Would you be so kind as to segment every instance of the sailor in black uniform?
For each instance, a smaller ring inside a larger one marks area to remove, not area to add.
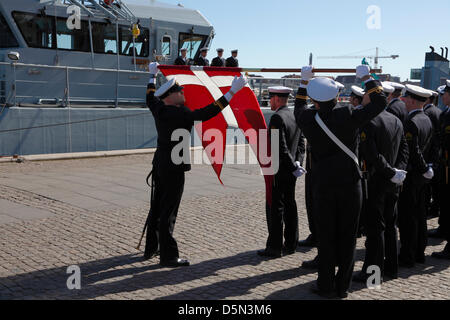
[[[396,90],[388,96],[388,104],[387,111],[393,114],[402,121],[403,125],[407,119],[408,112],[407,112],[405,104],[400,98],[405,87],[404,85],[398,83],[392,82],[387,82],[387,84],[391,85]]]
[[[302,166],[305,150],[305,146],[300,129],[297,127],[294,115],[287,105],[288,99],[292,89],[285,87],[269,87],[270,102],[272,110],[275,111],[271,118],[269,125],[269,130],[278,130],[279,141],[271,141],[271,145],[278,144],[279,152],[279,161],[278,170],[275,174],[272,192],[272,205],[270,210],[267,210],[267,221],[269,234],[265,250],[258,251],[258,255],[271,258],[277,258],[283,255],[289,255],[296,252],[299,234],[298,225],[298,214],[295,196],[295,190],[296,180],[306,172]],[[284,223],[284,244],[283,246],[283,221]]]
[[[365,81],[367,92],[363,101],[363,107],[358,109],[347,107],[335,108],[337,95],[339,90],[335,82],[327,78],[318,78],[308,81],[313,77],[312,66],[302,68],[302,80],[299,91],[294,112],[296,121],[312,148],[312,156],[314,160],[312,171],[314,181],[314,212],[317,218],[317,227],[319,238],[319,266],[317,288],[312,289],[320,295],[328,298],[335,297],[336,293],[339,297],[343,298],[347,296],[351,281],[353,271],[357,229],[362,200],[361,177],[356,151],[358,146],[359,129],[384,110],[387,104],[380,82],[370,77],[370,68],[366,66],[357,66],[357,77]],[[308,109],[306,104],[307,94],[313,101],[316,109]],[[338,266],[337,275],[334,269]],[[332,132],[334,139],[329,136]]]
[[[442,252],[434,252],[432,256],[439,259],[445,259],[450,260],[450,181],[449,173],[450,159],[449,161],[450,153],[450,80],[447,80],[446,85],[440,88],[441,99],[445,107],[440,117],[441,129],[441,135],[440,133],[442,150],[441,157],[441,170],[440,172],[441,176],[439,188],[441,196],[441,204],[440,220],[439,222],[442,229],[442,233],[447,241],[446,246]]]
[[[353,280],[365,283],[369,276],[366,269],[370,266],[377,266],[381,269],[381,277],[398,278],[398,261],[396,220],[397,214],[396,207],[399,195],[400,187],[406,177],[406,171],[408,160],[408,145],[404,136],[403,126],[399,118],[384,110],[361,129],[360,157],[365,163],[365,169],[368,173],[368,196],[365,207],[364,228],[367,237],[364,264],[362,270]],[[385,83],[382,83],[385,93],[393,92],[394,88]]]
[[[226,67],[239,67],[239,63],[237,57],[238,53],[238,50],[232,50],[231,53],[231,57],[227,58],[226,61]]]
[[[224,49],[220,48],[218,48],[217,51],[218,56],[213,59],[211,63],[211,66],[214,67],[225,67],[225,60],[223,57],[223,55]]]
[[[188,64],[188,60],[186,56],[187,50],[186,48],[182,48],[180,51],[181,55],[175,60],[174,65],[186,65]]]
[[[424,103],[431,95],[430,91],[417,86],[410,85],[406,85],[406,91],[403,99],[409,114],[406,122],[404,125],[405,136],[409,147],[409,159],[407,169],[407,177],[403,185],[403,189],[400,195],[398,209],[399,213],[398,222],[401,245],[399,259],[399,266],[404,267],[411,268],[417,263],[425,263],[425,250],[427,243],[427,224],[425,204],[425,187],[435,175],[432,166],[428,161],[427,155],[431,146],[433,131],[432,123],[423,111]]]
[[[150,259],[160,251],[160,265],[166,267],[188,266],[190,262],[179,258],[178,246],[173,236],[174,227],[184,187],[185,177],[185,172],[191,170],[190,159],[190,154],[180,154],[181,159],[172,159],[172,150],[181,143],[185,144],[184,149],[189,149],[191,139],[182,139],[182,141],[172,141],[172,135],[175,130],[184,129],[189,137],[194,121],[206,121],[216,116],[227,106],[233,95],[245,86],[248,81],[243,77],[235,78],[230,91],[212,104],[203,108],[192,111],[185,106],[185,98],[181,87],[172,79],[162,86],[155,92],[155,78],[158,71],[158,63],[150,63],[149,70],[151,75],[147,91],[147,104],[154,117],[158,134],[157,148],[153,161],[153,180],[154,189],[147,227],[147,235],[144,259]]]
[[[432,95],[427,100],[423,109],[425,114],[430,118],[433,126],[433,131],[432,146],[430,149],[429,160],[433,165],[433,170],[437,173],[440,171],[439,162],[441,154],[440,129],[440,118],[442,111],[434,105],[435,100],[438,95],[436,91],[431,91]],[[438,180],[440,177],[439,173],[435,175],[429,184],[427,184],[426,201],[427,216],[436,217],[439,215],[440,203],[439,205],[440,195],[438,189],[439,184]],[[428,234],[431,237],[438,236],[440,230],[430,230]]]
[[[204,66],[208,67],[209,65],[209,61],[206,57],[208,53],[209,48],[203,47],[205,48],[200,49],[200,54],[198,58],[196,59],[195,60],[194,65],[199,66]]]

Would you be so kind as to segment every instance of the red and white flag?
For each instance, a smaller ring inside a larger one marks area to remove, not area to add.
[[[266,186],[266,199],[269,205],[271,204],[271,194],[273,179],[273,173],[267,174],[271,164],[266,161],[262,161],[260,154],[267,154],[267,152],[260,152],[261,148],[267,148],[270,156],[270,147],[268,144],[268,138],[264,140],[265,146],[260,146],[260,130],[267,130],[267,126],[262,112],[257,99],[251,88],[247,85],[234,96],[230,103],[230,107],[225,108],[222,113],[208,121],[203,122],[201,126],[196,126],[196,130],[202,140],[203,146],[221,183],[221,174],[226,144],[226,131],[228,127],[240,128],[244,133],[250,129],[255,131],[258,139],[247,139],[263,170]],[[241,68],[227,68],[192,66],[175,66],[161,65],[157,66],[167,79],[175,78],[179,85],[183,86],[186,99],[185,105],[192,110],[204,107],[214,102],[230,90],[232,82],[235,76],[241,76]],[[202,132],[206,132],[210,129],[220,130],[223,138],[221,141],[204,141]],[[218,150],[222,149],[221,161],[217,161],[217,155],[213,156],[209,150],[214,150]],[[207,148],[211,143],[220,143],[223,145]]]

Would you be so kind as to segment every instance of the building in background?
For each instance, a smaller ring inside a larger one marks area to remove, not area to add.
[[[420,85],[425,88],[435,90],[440,86],[444,84],[446,80],[450,78],[450,63],[448,59],[448,48],[441,48],[441,54],[436,53],[434,47],[430,47],[432,52],[427,52],[425,56],[425,66],[420,69],[411,69],[411,80],[420,80]]]

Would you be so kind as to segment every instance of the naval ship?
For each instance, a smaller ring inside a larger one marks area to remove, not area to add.
[[[200,47],[209,47],[214,36],[214,29],[210,22],[197,10],[151,1],[141,5],[128,4],[121,0],[1,0],[0,5],[0,156],[136,149],[155,147],[157,137],[153,118],[145,105],[145,95],[148,78],[147,66],[150,61],[157,61],[163,64],[172,64],[181,48],[187,48],[187,57],[193,60],[199,56]]]

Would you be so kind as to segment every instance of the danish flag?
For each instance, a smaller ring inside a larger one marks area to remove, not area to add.
[[[223,109],[221,114],[195,127],[219,180],[223,184],[220,178],[223,164],[223,157],[225,153],[226,141],[226,131],[228,127],[240,128],[244,132],[250,129],[254,129],[257,135],[257,139],[247,139],[262,168],[266,168],[269,166],[260,159],[260,130],[267,130],[267,126],[262,112],[257,99],[251,88],[248,85],[234,95],[227,108]],[[198,109],[213,103],[230,90],[232,82],[235,76],[241,76],[241,68],[226,68],[194,66],[176,66],[160,65],[158,68],[168,80],[175,78],[180,85],[184,87],[184,93],[186,100],[185,106],[192,110]],[[215,141],[211,142],[203,140],[203,134],[209,129],[219,130],[224,138],[220,141]],[[271,205],[271,194],[273,179],[273,174],[264,175],[266,187],[266,199],[268,204]],[[222,157],[221,161],[216,162],[218,155],[212,156],[206,147],[213,143],[221,143],[221,147],[216,145],[214,149],[222,148]],[[267,149],[270,153],[270,147],[267,138]]]

